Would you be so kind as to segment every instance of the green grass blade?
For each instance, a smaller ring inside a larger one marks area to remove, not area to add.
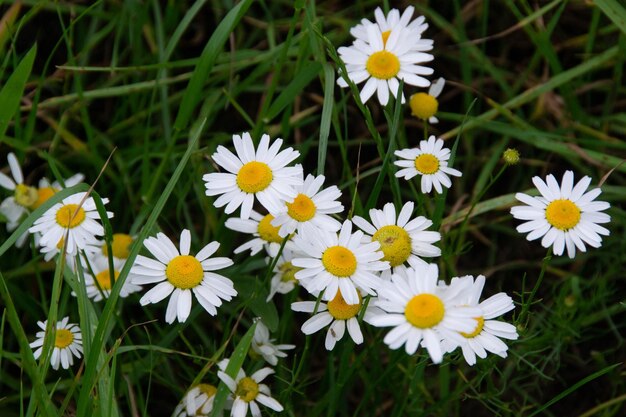
[[[0,144],[3,140],[9,123],[17,110],[27,81],[30,75],[38,46],[34,45],[20,62],[5,84],[0,91]]]
[[[615,0],[595,0],[593,4],[599,7],[606,16],[626,35],[626,9]]]
[[[312,80],[316,78],[322,68],[321,64],[317,62],[311,62],[300,72],[297,75],[281,93],[272,104],[266,114],[264,120],[265,123],[269,123],[274,118],[280,114],[285,107],[294,102],[295,97],[299,95],[302,91]]]
[[[324,98],[320,126],[318,150],[318,156],[317,175],[323,175],[326,161],[328,141],[332,118],[334,99],[335,77],[334,69],[328,64],[323,64],[324,76]]]

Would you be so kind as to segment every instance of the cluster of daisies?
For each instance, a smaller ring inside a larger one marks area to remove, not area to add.
[[[305,174],[296,149],[285,147],[282,140],[263,135],[256,146],[249,132],[233,136],[234,152],[221,145],[211,157],[220,170],[203,176],[207,195],[230,216],[224,226],[251,237],[233,253],[264,254],[268,266],[273,268],[266,301],[303,287],[309,300],[293,302],[291,309],[311,315],[300,328],[307,336],[326,328],[325,347],[331,351],[347,332],[356,345],[364,342],[361,323],[390,328],[382,340],[392,349],[403,348],[411,356],[422,346],[434,363],[441,363],[445,354],[459,349],[470,366],[489,352],[506,358],[508,347],[502,340],[517,340],[516,327],[497,318],[514,309],[513,299],[502,292],[480,301],[486,277],[461,276],[445,281],[432,261],[441,255],[439,232],[430,229],[433,221],[416,213],[413,201],[398,207],[389,202],[380,209],[370,209],[367,218],[357,216],[342,220],[341,191],[320,175]],[[432,60],[433,41],[421,38],[427,27],[422,16],[412,20],[413,6],[401,13],[394,8],[386,15],[377,8],[374,23],[365,19],[351,30],[353,45],[338,50],[346,68],[338,82],[341,87],[366,81],[359,95],[363,103],[376,93],[381,104],[386,106],[390,94],[405,101],[399,83],[431,89],[410,96],[411,113],[429,123],[437,122],[438,97],[446,81],[440,78],[432,84],[424,77],[434,72],[421,64]],[[192,255],[191,231],[183,229],[176,243],[162,232],[141,242],[148,256],[138,255],[120,287],[121,298],[151,286],[139,300],[141,306],[168,300],[164,318],[167,323],[187,321],[195,299],[208,314],[215,316],[218,308],[238,295],[232,279],[217,272],[234,265],[230,258],[215,256],[221,244],[213,240]],[[33,241],[46,261],[61,254],[85,287],[86,295],[97,302],[109,296],[129,255],[133,237],[127,234],[114,234],[112,242],[105,243],[102,222],[94,199],[86,193],[77,193],[51,206],[29,229]],[[553,176],[532,178],[541,196],[515,195],[524,205],[511,208],[512,217],[526,221],[517,229],[559,255],[598,246],[609,231],[599,224],[610,222],[607,203],[595,200],[601,189],[587,191],[592,179],[586,176],[575,185],[572,171],[566,171],[560,186]],[[259,404],[281,412],[283,408],[263,382],[294,345],[276,344],[265,323],[257,321],[250,356],[270,364],[248,375],[240,368],[234,377],[226,373],[228,360],[220,361],[217,376],[231,392],[227,405],[233,416],[260,415]],[[413,149],[396,150],[396,176],[408,180],[419,176],[422,193],[443,193],[461,173],[448,165],[451,155],[441,139],[431,136]],[[0,185],[12,193],[0,206],[10,231],[63,187],[77,184],[84,178],[79,173],[65,181],[51,183],[44,177],[37,187],[27,185],[15,154],[9,154],[8,163],[12,178],[0,172]],[[80,328],[66,317],[55,324],[51,363],[54,369],[70,367],[82,352]],[[212,410],[217,388],[205,382],[190,389],[174,412],[176,416],[207,415]],[[38,358],[43,352],[47,322],[38,322],[40,329],[32,345]],[[27,239],[26,235],[19,238],[20,246]]]

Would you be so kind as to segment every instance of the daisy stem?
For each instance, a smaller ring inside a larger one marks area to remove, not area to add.
[[[278,251],[276,255],[272,260],[268,268],[262,283],[266,284],[268,283],[271,275],[281,255],[286,244],[290,237],[289,235],[284,238]]]
[[[536,283],[529,296],[525,301],[522,298],[523,307],[522,305],[522,310],[517,321],[518,324],[525,326],[529,312],[531,306],[539,287],[541,284],[550,261],[552,257],[552,247],[549,247],[545,257],[543,258],[542,265],[539,276]]]

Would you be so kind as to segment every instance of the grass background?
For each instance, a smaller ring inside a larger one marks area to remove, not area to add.
[[[78,299],[69,295],[78,278],[29,249],[15,249],[3,227],[0,232],[0,292],[3,303],[0,320],[0,416],[37,415],[168,416],[193,381],[217,383],[214,362],[235,351],[247,370],[261,365],[245,357],[253,317],[259,315],[277,326],[276,339],[298,345],[292,356],[280,362],[271,389],[289,416],[355,416],[359,415],[466,416],[618,416],[626,414],[624,277],[626,244],[624,228],[626,102],[623,70],[626,57],[626,9],[616,0],[535,2],[504,0],[430,2],[324,1],[146,1],[49,2],[43,1],[1,2],[0,45],[0,161],[11,150],[19,156],[28,184],[42,177],[65,177],[81,171],[91,184],[103,170],[94,191],[112,201],[106,206],[116,214],[106,232],[126,232],[143,237],[161,230],[177,240],[181,228],[190,228],[195,251],[211,240],[221,241],[220,255],[227,256],[246,238],[224,228],[225,215],[205,196],[201,175],[215,169],[209,157],[219,144],[229,145],[232,134],[250,130],[257,139],[264,131],[300,149],[305,172],[323,173],[343,190],[343,204],[355,215],[388,202],[417,201],[420,212],[432,218],[443,234],[441,276],[486,274],[485,297],[504,290],[515,299],[517,309],[506,317],[517,324],[521,339],[511,344],[507,360],[492,356],[469,368],[457,352],[437,367],[424,356],[388,350],[381,340],[386,331],[363,325],[366,343],[356,347],[346,338],[331,352],[324,351],[322,333],[304,338],[299,329],[306,315],[290,313],[289,304],[306,293],[279,296],[265,305],[267,276],[263,257],[238,256],[228,272],[242,296],[221,308],[217,318],[211,318],[196,304],[186,324],[164,324],[165,303],[140,308],[137,294],[121,300],[116,292],[106,303],[92,303],[79,291]],[[456,147],[454,166],[464,173],[443,197],[418,194],[418,184],[396,180],[389,150],[418,145],[425,127],[395,102],[383,108],[373,99],[364,107],[349,91],[336,88],[336,48],[351,43],[348,29],[379,6],[404,8],[412,3],[431,25],[424,36],[435,40],[435,76],[448,80],[440,99],[440,123],[427,129]],[[515,192],[532,189],[531,176],[559,175],[567,169],[604,183],[602,198],[612,203],[610,232],[602,248],[569,258],[545,259],[546,250],[518,234],[509,211]],[[83,365],[57,372],[34,360],[27,345],[36,331],[36,321],[66,316],[80,323],[86,340],[91,340]],[[502,168],[501,152],[509,146],[519,150],[523,160],[491,181]],[[475,202],[467,224],[461,221]]]

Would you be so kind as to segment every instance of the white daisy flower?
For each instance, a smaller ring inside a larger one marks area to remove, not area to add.
[[[194,257],[190,255],[191,236],[189,230],[185,229],[181,232],[180,241],[180,252],[166,235],[162,233],[157,233],[157,237],[149,237],[142,243],[157,260],[138,255],[131,270],[134,275],[132,282],[138,285],[160,283],[145,294],[139,301],[142,306],[152,303],[157,303],[171,295],[166,312],[166,322],[172,324],[176,318],[180,323],[185,322],[190,313],[192,302],[192,292],[205,310],[212,315],[218,314],[216,308],[222,304],[222,300],[229,301],[238,294],[231,280],[212,271],[219,270],[233,265],[233,261],[225,257],[210,258],[220,246],[219,242],[212,242],[203,247]]]
[[[293,233],[297,230],[298,234],[307,234],[312,228],[325,230],[332,232],[337,232],[341,227],[341,223],[328,215],[331,214],[341,213],[345,207],[337,200],[341,197],[341,191],[334,185],[320,191],[320,190],[326,178],[322,175],[316,177],[310,174],[306,178],[302,186],[296,188],[297,196],[291,203],[287,202],[278,212],[274,213],[275,219],[271,222],[273,226],[280,227],[279,234],[283,238]]]
[[[443,147],[444,143],[442,139],[437,139],[432,134],[428,140],[421,140],[419,148],[398,150],[393,153],[401,158],[393,163],[402,168],[394,175],[409,180],[417,175],[421,175],[421,188],[422,192],[427,193],[431,192],[433,186],[438,193],[443,193],[442,186],[450,189],[451,183],[448,175],[460,177],[462,173],[455,169],[448,167],[448,161],[450,157],[450,150]]]
[[[255,198],[271,213],[281,209],[285,201],[293,201],[297,194],[294,189],[302,184],[302,169],[301,165],[286,167],[301,154],[290,147],[279,152],[283,139],[277,139],[270,145],[270,138],[268,134],[263,135],[256,151],[250,133],[244,132],[241,136],[233,134],[233,140],[237,155],[222,146],[218,146],[217,151],[212,156],[213,160],[228,172],[224,173],[210,173],[203,176],[205,182],[207,196],[222,195],[214,201],[214,206],[219,208],[225,206],[225,211],[228,215],[241,206],[241,218],[249,219]]]
[[[301,328],[302,332],[307,335],[315,333],[329,325],[325,340],[325,349],[332,350],[337,342],[344,337],[346,327],[351,338],[355,344],[361,344],[363,341],[363,336],[357,318],[363,306],[362,298],[359,294],[358,302],[354,304],[347,304],[343,297],[341,292],[337,291],[335,297],[327,303],[322,302],[308,301],[298,302],[292,303],[292,310],[299,312],[314,313],[317,304],[317,313],[306,321]],[[368,308],[365,312],[364,320],[367,321],[372,317]]]
[[[398,9],[391,9],[386,17],[379,6],[375,11],[375,21],[374,23],[365,18],[361,19],[361,23],[350,29],[350,32],[355,38],[367,41],[367,26],[374,24],[378,25],[384,40],[387,40],[392,29],[408,29],[412,38],[419,38],[428,27],[424,16],[420,16],[412,21],[411,20],[414,10],[414,6],[410,6],[405,9],[401,16]],[[420,41],[414,48],[421,51],[431,50],[433,46],[433,40],[421,39]]]
[[[50,360],[53,369],[57,370],[60,364],[62,368],[67,369],[74,364],[74,357],[80,359],[83,352],[82,345],[82,337],[79,326],[76,324],[68,323],[70,317],[66,317],[56,323],[56,328],[54,346]],[[47,323],[47,320],[43,322],[39,321],[36,324],[43,330],[36,333],[36,340],[30,344],[30,348],[37,348],[34,353],[34,358],[38,359],[41,355],[43,351],[43,347],[46,334],[45,332]]]
[[[360,93],[361,100],[364,104],[376,91],[380,105],[386,105],[389,100],[389,92],[395,97],[399,88],[399,80],[403,80],[405,84],[421,87],[428,87],[431,82],[421,76],[433,74],[433,69],[418,64],[433,61],[433,56],[415,49],[420,41],[419,36],[413,36],[410,30],[406,28],[392,28],[386,40],[378,25],[365,25],[367,33],[367,40],[357,39],[352,46],[339,48],[338,52],[342,61],[346,64],[347,76],[351,81],[357,84],[367,80]],[[348,87],[348,83],[340,76],[337,81],[339,87]],[[403,93],[401,99],[403,104],[406,100]]]
[[[279,250],[282,243],[283,239],[278,233],[280,228],[272,225],[275,216],[269,214],[264,216],[251,209],[250,215],[248,219],[233,217],[226,219],[225,226],[230,229],[241,233],[252,234],[255,238],[237,247],[234,251],[235,255],[250,249],[250,255],[253,256],[265,248],[266,251],[270,256],[275,257]],[[284,248],[293,248],[292,242],[288,241]]]
[[[294,238],[294,242],[303,256],[292,260],[292,265],[303,268],[295,274],[296,279],[311,293],[316,296],[325,289],[323,300],[328,301],[333,299],[339,288],[347,304],[357,304],[359,300],[358,288],[371,295],[375,295],[375,291],[381,282],[380,278],[373,272],[382,271],[389,268],[389,263],[380,261],[384,255],[378,242],[362,244],[363,232],[359,231],[352,233],[352,221],[346,220],[343,224],[339,234],[319,230],[306,236],[298,235]]]
[[[402,208],[397,218],[394,203],[386,203],[383,210],[373,209],[369,212],[373,225],[360,216],[354,216],[352,221],[366,233],[365,241],[378,241],[384,254],[383,261],[388,261],[392,268],[382,272],[382,277],[389,280],[393,271],[404,268],[407,262],[412,266],[427,263],[420,257],[432,257],[441,256],[441,250],[432,244],[442,239],[439,232],[425,230],[432,225],[432,221],[423,216],[419,216],[411,220],[414,207],[414,202],[407,202]]]
[[[438,123],[438,118],[434,116],[437,113],[439,104],[437,98],[442,91],[445,84],[445,78],[440,78],[430,85],[428,93],[420,92],[412,95],[409,100],[409,105],[411,109],[411,114],[416,117],[423,120],[428,120],[429,123],[434,124]]]
[[[468,276],[452,279],[450,286],[461,285],[465,288],[459,299],[460,305],[477,306],[481,311],[481,315],[473,318],[476,322],[474,331],[464,333],[460,333],[464,338],[460,344],[458,340],[447,339],[445,349],[448,353],[460,346],[466,362],[470,365],[476,364],[476,356],[485,359],[488,351],[506,359],[508,346],[498,338],[515,340],[519,337],[515,325],[493,319],[515,308],[512,298],[502,292],[494,295],[479,303],[480,298],[485,282],[485,278],[482,274],[475,278]]]
[[[541,194],[538,198],[522,193],[516,193],[516,199],[528,205],[511,207],[511,213],[515,219],[527,221],[516,228],[519,233],[528,233],[527,240],[531,241],[543,237],[541,243],[543,247],[553,246],[553,252],[557,255],[562,255],[566,247],[569,258],[574,258],[577,247],[582,252],[586,251],[585,243],[595,248],[601,247],[602,235],[606,236],[610,234],[609,230],[598,224],[609,223],[611,219],[608,214],[600,212],[610,208],[609,202],[594,201],[601,193],[601,189],[597,188],[587,191],[591,181],[591,177],[585,176],[574,186],[574,176],[572,171],[565,171],[560,187],[552,173],[547,176],[546,182],[536,176],[531,179]]]
[[[62,237],[67,239],[67,253],[74,256],[79,249],[85,249],[87,245],[92,244],[95,236],[104,236],[104,229],[100,222],[100,217],[93,198],[87,197],[87,193],[81,192],[67,197],[60,203],[54,205],[35,221],[33,226],[28,230],[32,233],[41,233],[39,244],[43,247],[57,247]],[[102,199],[103,204],[107,204],[109,199]],[[109,218],[113,217],[113,213],[107,212]]]
[[[275,411],[279,412],[283,411],[283,406],[271,396],[270,390],[268,386],[261,383],[266,377],[274,373],[274,370],[268,367],[260,369],[248,377],[242,369],[239,370],[235,380],[224,372],[229,360],[223,360],[218,364],[221,370],[218,372],[218,376],[226,385],[231,392],[234,399],[231,411],[231,417],[246,417],[249,408],[253,417],[261,417],[261,412],[257,402]]]
[[[173,417],[208,417],[213,409],[213,405],[217,388],[210,384],[200,383],[189,390],[181,401],[174,410]]]
[[[283,351],[294,349],[296,345],[288,344],[280,344],[278,345],[274,344],[274,339],[270,339],[270,332],[266,325],[259,319],[255,319],[256,324],[257,323],[251,344],[252,351],[259,355],[272,366],[276,366],[278,362],[278,358],[284,358],[288,355]]]
[[[287,294],[297,287],[299,281],[295,278],[295,274],[302,269],[302,268],[293,265],[292,260],[296,257],[300,257],[301,255],[289,249],[284,248],[273,270],[274,274],[271,279],[269,294],[266,301],[270,302],[276,293]],[[269,264],[273,259],[268,257],[265,261]]]
[[[83,266],[87,296],[97,302],[109,297],[112,287],[111,276],[109,268],[108,258],[101,255],[95,255],[88,259],[89,265]],[[124,298],[132,293],[140,291],[142,287],[132,282],[134,278],[132,272],[125,282],[120,292],[120,297]],[[124,265],[125,261],[113,257],[113,263],[114,269],[113,276],[116,281],[119,276],[120,272]]]
[[[380,327],[395,327],[384,337],[384,342],[393,350],[405,345],[406,354],[414,355],[420,345],[425,347],[434,363],[441,363],[443,356],[442,340],[451,339],[462,343],[463,339],[459,332],[472,332],[476,327],[475,317],[481,316],[481,310],[475,307],[461,306],[458,300],[459,294],[468,286],[437,287],[438,269],[434,263],[426,266],[421,265],[393,274],[391,281],[384,284],[378,291],[379,298],[374,304],[386,312],[371,317],[370,324]]]

